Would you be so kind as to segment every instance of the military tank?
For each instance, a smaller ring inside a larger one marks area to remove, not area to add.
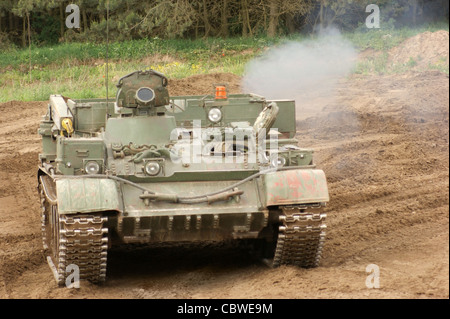
[[[80,278],[98,283],[106,280],[108,250],[116,245],[236,241],[252,242],[258,249],[262,260],[273,268],[285,263],[307,268],[318,266],[325,237],[325,215],[322,209],[329,200],[326,178],[323,171],[315,167],[312,150],[299,147],[296,139],[295,102],[291,100],[268,100],[256,94],[228,94],[226,84],[212,85],[210,96],[168,96],[168,78],[153,70],[143,70],[124,75],[118,82],[116,98],[75,100],[59,95],[50,95],[47,114],[42,117],[38,131],[42,138],[42,151],[37,175],[42,215],[42,238],[47,260],[58,284],[64,286],[75,265]]]

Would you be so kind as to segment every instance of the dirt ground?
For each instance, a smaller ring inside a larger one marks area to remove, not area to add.
[[[118,249],[109,251],[107,282],[99,286],[83,282],[80,289],[58,288],[43,255],[36,173],[41,138],[36,134],[40,118],[46,111],[46,102],[9,102],[0,104],[0,281],[0,298],[293,298],[449,298],[449,77],[437,71],[412,71],[408,73],[391,75],[352,76],[340,82],[335,99],[325,101],[319,96],[298,107],[298,138],[300,146],[315,149],[315,163],[327,173],[331,200],[327,208],[327,236],[321,266],[313,269],[302,269],[291,266],[270,269],[241,249],[237,249],[226,244],[192,247]],[[171,94],[209,94],[213,82],[228,82],[230,90],[239,91],[240,78],[226,73],[171,81]],[[379,267],[380,288],[366,288],[366,267],[372,263]],[[308,116],[301,117],[302,109]]]

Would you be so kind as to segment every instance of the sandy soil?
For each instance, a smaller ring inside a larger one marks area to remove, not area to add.
[[[321,267],[303,270],[289,265],[271,270],[248,254],[246,250],[225,244],[193,247],[117,249],[109,251],[107,282],[99,286],[83,282],[81,289],[58,288],[44,258],[40,233],[40,217],[36,173],[40,143],[37,133],[40,117],[46,111],[46,102],[9,102],[0,104],[0,292],[0,298],[449,298],[449,77],[435,70],[393,75],[353,76],[340,82],[335,100],[324,101],[318,97],[299,107],[299,111],[315,109],[315,114],[297,120],[299,146],[315,148],[316,164],[327,173],[331,198],[327,211],[327,237]],[[239,78],[227,73],[171,82],[171,94],[209,94],[213,82],[228,82],[233,90],[239,91]],[[366,288],[366,266],[376,264],[380,271],[380,288]]]

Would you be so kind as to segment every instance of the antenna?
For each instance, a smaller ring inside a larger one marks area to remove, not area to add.
[[[109,0],[107,0],[107,6],[106,25],[106,72],[105,81],[106,89],[106,93],[107,107],[109,103],[108,85],[109,81],[109,35]]]
[[[26,13],[28,29],[28,35],[29,53],[29,72],[30,84],[32,81],[32,72],[31,74],[32,69],[32,65],[31,48],[31,39],[30,22],[30,15],[28,10],[27,9]]]

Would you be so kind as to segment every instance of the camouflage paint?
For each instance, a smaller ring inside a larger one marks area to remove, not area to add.
[[[268,223],[278,222],[279,206],[286,205],[323,203],[329,200],[325,174],[320,170],[313,168],[312,150],[296,147],[295,103],[291,100],[274,100],[279,110],[271,128],[279,133],[278,145],[268,156],[276,154],[286,160],[282,170],[262,175],[238,186],[238,191],[244,193],[231,197],[216,197],[217,201],[204,200],[196,203],[184,203],[150,199],[141,189],[109,178],[84,178],[86,162],[95,161],[100,165],[100,174],[106,174],[128,180],[159,194],[165,194],[158,199],[168,198],[173,195],[189,197],[212,193],[232,185],[270,166],[266,161],[247,161],[252,152],[248,151],[246,161],[225,163],[191,162],[176,162],[168,154],[179,139],[177,133],[173,139],[171,132],[178,127],[195,135],[195,121],[199,122],[202,129],[229,128],[251,129],[264,107],[273,102],[252,94],[229,94],[227,99],[216,100],[213,95],[168,97],[167,80],[162,74],[151,71],[139,71],[128,74],[119,80],[117,98],[114,102],[103,99],[79,100],[75,101],[58,96],[52,96],[48,114],[41,122],[39,132],[43,141],[40,174],[52,175],[51,170],[55,172],[55,184],[59,213],[64,214],[90,213],[108,211],[108,226],[114,230],[123,242],[214,240],[233,238],[255,238],[272,235],[264,231],[272,229]],[[75,130],[74,135],[65,134],[54,120],[59,120],[72,117]],[[136,99],[136,93],[140,88],[148,88],[156,94],[154,100]],[[162,167],[157,176],[146,173],[145,164],[156,160]],[[220,108],[223,116],[219,122],[208,121],[208,111],[215,107]],[[64,175],[77,177],[64,179]]]
[[[121,197],[120,199],[118,188],[115,181],[108,179],[56,179],[56,189],[58,201],[58,209],[60,213],[65,214],[84,213],[106,211],[116,211],[121,212],[122,210]]]
[[[283,205],[287,205],[311,203],[329,202],[329,197],[326,179],[324,172],[322,170],[314,169],[293,169],[264,174],[264,183],[266,194],[266,206]]]

